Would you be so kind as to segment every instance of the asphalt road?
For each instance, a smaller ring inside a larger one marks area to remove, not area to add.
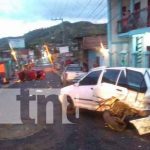
[[[124,132],[116,132],[109,129],[105,124],[102,118],[101,114],[84,110],[80,111],[80,119],[75,119],[73,115],[68,118],[75,124],[67,125],[62,125],[61,120],[61,107],[58,101],[58,97],[53,94],[54,110],[54,124],[47,125],[38,132],[30,136],[25,137],[20,139],[14,139],[10,140],[6,139],[4,140],[0,140],[0,150],[130,150],[150,150],[150,135],[140,136],[137,134],[136,130],[130,127]],[[9,88],[59,88],[61,87],[60,83],[60,79],[58,75],[53,73],[48,73],[46,79],[42,81],[29,81],[22,83],[17,83]]]

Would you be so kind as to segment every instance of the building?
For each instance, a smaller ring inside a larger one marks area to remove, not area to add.
[[[5,78],[10,79],[14,73],[14,64],[11,58],[10,50],[0,50],[0,79],[1,81],[3,77],[7,77]]]
[[[108,0],[108,43],[110,58],[110,66],[125,66],[144,67],[150,67],[150,14],[150,0]]]
[[[25,39],[22,37],[18,37],[14,38],[9,38],[8,37],[7,42],[9,46],[7,49],[4,47],[0,48],[0,78],[4,77],[8,79],[11,79],[15,73],[16,68],[17,69],[20,69],[23,65],[29,62],[33,59],[33,50],[27,49],[25,49]]]
[[[80,57],[79,59],[82,64],[87,63],[89,69],[93,68],[95,66],[107,66],[109,64],[109,60],[107,46],[107,36],[105,35],[92,35],[90,36],[84,36],[76,37],[77,42],[78,40],[79,57]]]

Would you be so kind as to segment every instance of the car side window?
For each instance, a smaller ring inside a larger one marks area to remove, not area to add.
[[[103,75],[102,80],[102,84],[104,82],[114,84],[116,84],[117,79],[120,72],[120,70],[108,69],[106,69]]]
[[[80,67],[68,67],[67,66],[66,71],[81,71],[83,69]]]
[[[79,82],[80,87],[81,86],[86,85],[96,85],[98,81],[100,75],[102,71],[100,70],[98,71],[94,71],[90,73],[84,78]]]
[[[130,89],[138,92],[142,92],[142,93],[146,92],[147,88],[144,77],[145,76],[141,73],[136,71],[130,70],[127,69],[126,74],[127,72],[127,77],[128,89]]]
[[[126,72],[122,71],[119,78],[118,83],[117,85],[120,86],[127,88],[127,80],[125,74],[125,73]]]

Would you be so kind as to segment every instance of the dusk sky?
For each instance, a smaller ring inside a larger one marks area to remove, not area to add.
[[[4,37],[13,36],[21,36],[26,33],[35,29],[48,27],[61,23],[61,20],[51,20],[54,19],[58,19],[63,18],[64,21],[76,22],[79,21],[90,21],[94,23],[103,23],[107,21],[107,0],[0,0],[0,38]]]

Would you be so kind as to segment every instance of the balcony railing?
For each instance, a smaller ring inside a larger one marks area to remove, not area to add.
[[[118,21],[118,27],[117,25],[118,33],[124,33],[132,30],[146,27],[150,27],[150,8],[146,8],[144,9],[139,10],[141,11],[137,11],[127,15],[128,16],[123,16],[123,18],[122,19]]]

